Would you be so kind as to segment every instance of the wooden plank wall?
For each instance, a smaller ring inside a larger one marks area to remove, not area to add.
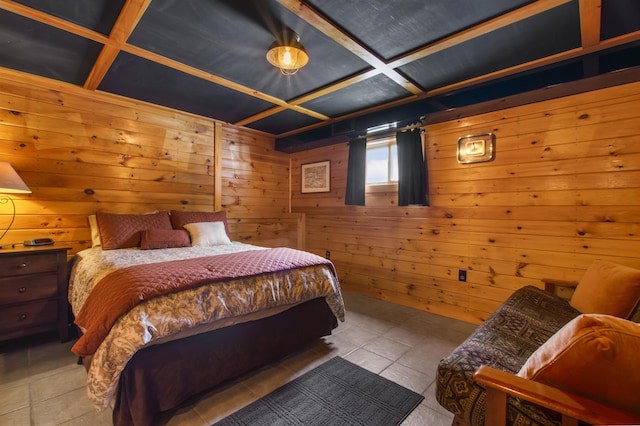
[[[7,70],[0,70],[0,161],[10,161],[34,193],[13,196],[19,216],[0,244],[18,243],[33,237],[49,237],[77,251],[90,245],[86,216],[96,211],[141,212],[162,209],[212,210],[216,205],[228,211],[233,239],[271,246],[282,245],[304,247],[323,256],[329,250],[345,288],[478,324],[515,289],[528,284],[540,285],[543,276],[577,280],[595,257],[640,267],[640,247],[637,243],[640,202],[640,82],[429,126],[426,136],[432,206],[398,208],[394,192],[369,192],[366,207],[344,207],[347,149],[343,144],[290,155],[274,151],[272,138],[200,117],[82,89]],[[497,154],[494,162],[462,166],[455,161],[455,146],[458,136],[488,131],[497,134]],[[331,193],[300,194],[300,164],[331,159]],[[8,205],[0,204],[0,231],[8,224]],[[457,269],[469,270],[467,283],[457,281]],[[216,134],[223,145],[217,151]]]
[[[515,289],[530,284],[542,287],[540,279],[550,277],[578,281],[593,259],[604,259],[640,268],[640,91],[640,82],[427,126],[426,140],[431,202],[431,207],[396,207],[396,194],[383,191],[368,193],[365,207],[344,206],[344,198],[348,147],[343,144],[295,154],[292,158],[292,211],[306,214],[306,248],[322,256],[329,249],[344,288],[394,302],[479,324]],[[461,166],[456,160],[456,145],[458,137],[492,131],[497,137],[497,152],[495,161]],[[331,159],[331,193],[300,194],[300,164]],[[458,282],[458,269],[468,270],[467,282]]]
[[[245,130],[233,129],[209,119],[114,96],[95,92],[16,72],[0,69],[0,161],[10,162],[33,192],[29,195],[13,195],[18,214],[12,227],[0,244],[20,243],[29,238],[51,237],[59,244],[72,247],[72,254],[91,245],[87,216],[99,210],[121,213],[139,213],[148,211],[177,209],[212,211],[217,198],[222,208],[228,209],[232,239],[296,246],[299,242],[295,231],[299,215],[288,215],[288,170],[280,172],[281,167],[288,167],[288,154],[265,153],[274,141]],[[0,234],[10,221],[8,205],[0,205]],[[223,160],[215,162],[215,134],[221,135]],[[214,193],[216,172],[224,185],[219,196]],[[264,199],[255,194],[258,188],[268,191],[268,198]],[[269,161],[275,164],[271,169],[264,164]]]
[[[269,247],[285,246],[302,248],[298,233],[299,223],[302,219],[301,214],[289,214],[289,155],[274,150],[274,139],[228,125],[224,125],[222,131],[222,205],[230,217],[230,232],[235,234],[237,240]]]

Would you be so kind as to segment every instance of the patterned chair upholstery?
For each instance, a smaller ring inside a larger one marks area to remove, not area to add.
[[[572,319],[581,313],[569,305],[568,301],[551,293],[532,286],[527,286],[516,291],[480,326],[459,346],[447,357],[440,361],[437,372],[436,397],[440,405],[473,426],[484,426],[485,408],[485,388],[474,380],[473,375],[482,364],[514,374],[518,372],[533,352]],[[507,402],[507,424],[514,426],[560,426],[560,418],[558,414],[541,408],[533,404],[515,397],[509,396]],[[630,317],[631,321],[640,322],[640,302]]]
[[[474,381],[473,375],[482,364],[516,374],[533,352],[568,322],[580,314],[565,300],[553,294],[532,286],[527,286],[516,291],[468,338],[447,357],[441,360],[438,367],[437,376],[436,397],[440,405],[473,426],[484,426],[485,402],[485,388]],[[509,397],[507,409],[508,424],[520,426],[558,426],[561,422],[557,415],[514,397]]]

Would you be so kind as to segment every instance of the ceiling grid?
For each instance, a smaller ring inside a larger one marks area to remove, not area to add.
[[[278,140],[306,141],[333,135],[332,125],[358,119],[360,125],[401,118],[411,118],[565,82],[569,82],[640,65],[640,2],[633,0],[487,0],[480,3],[473,0],[357,0],[346,2],[338,0],[78,0],[70,3],[53,0],[0,0],[0,66],[97,90],[178,109],[272,134]],[[284,31],[296,32],[309,55],[309,64],[294,75],[284,76],[264,59],[269,45]]]

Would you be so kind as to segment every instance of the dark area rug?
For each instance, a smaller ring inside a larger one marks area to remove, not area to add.
[[[287,384],[215,424],[217,426],[254,425],[350,425],[383,426],[398,425],[424,400],[423,396],[339,357],[335,357]]]

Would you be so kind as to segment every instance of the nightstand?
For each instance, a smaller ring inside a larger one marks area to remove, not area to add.
[[[68,309],[67,252],[69,248],[49,246],[45,247],[28,247],[17,249],[0,249],[0,341],[11,339],[51,330],[57,330],[61,341],[68,341]]]

